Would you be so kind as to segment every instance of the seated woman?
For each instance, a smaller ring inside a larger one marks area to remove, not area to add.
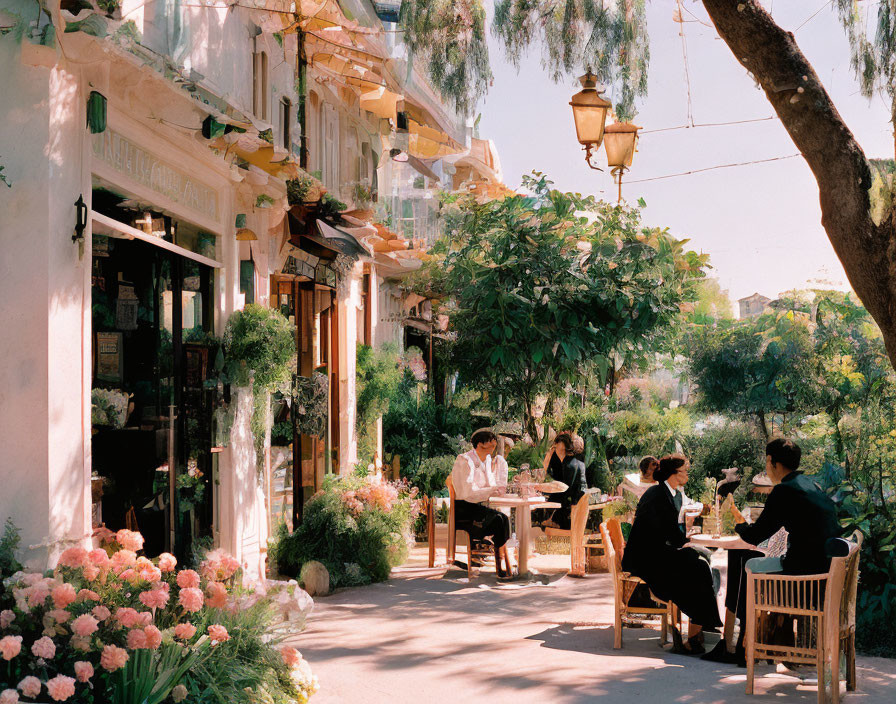
[[[511,534],[509,518],[503,513],[488,506],[487,501],[492,496],[505,493],[508,479],[508,465],[502,456],[492,456],[497,444],[497,437],[491,430],[482,429],[475,432],[471,439],[473,450],[458,456],[455,462],[450,477],[455,490],[455,520],[457,528],[467,531],[473,541],[490,542],[493,546],[498,577],[509,577],[502,566],[502,560],[507,558],[505,545]]]
[[[561,493],[551,494],[550,500],[562,504],[561,508],[555,510],[545,524],[554,527],[569,529],[571,524],[571,508],[579,501],[586,491],[585,467],[583,462],[575,457],[574,450],[574,440],[571,434],[566,432],[561,432],[554,439],[553,447],[546,459],[546,465],[553,479],[567,485],[567,490]]]
[[[631,532],[625,548],[622,565],[623,569],[641,578],[657,598],[675,603],[689,618],[688,639],[686,643],[682,643],[681,634],[673,628],[676,652],[699,654],[705,652],[702,646],[704,630],[716,630],[722,623],[719,617],[711,570],[707,562],[699,552],[685,545],[687,541],[682,521],[684,496],[681,490],[688,480],[689,462],[682,454],[664,456],[653,476],[658,485],[648,488],[639,502]]]
[[[621,491],[620,494],[624,496],[623,492],[628,491],[638,499],[642,496],[647,489],[657,483],[653,476],[654,472],[659,466],[659,461],[654,457],[649,455],[642,458],[639,463],[639,472],[625,475],[620,486]]]

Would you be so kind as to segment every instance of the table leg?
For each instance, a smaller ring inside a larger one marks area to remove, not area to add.
[[[519,542],[519,554],[518,558],[519,570],[520,575],[524,575],[528,573],[528,561],[530,545],[531,507],[527,504],[517,508],[516,517],[516,529]]]

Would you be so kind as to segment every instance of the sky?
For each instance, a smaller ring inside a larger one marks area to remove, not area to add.
[[[623,197],[630,203],[645,199],[644,224],[668,227],[675,237],[690,239],[689,247],[710,254],[713,275],[734,301],[757,292],[770,297],[794,288],[821,287],[849,288],[846,276],[821,225],[817,184],[802,157],[639,183],[625,183],[714,166],[797,154],[796,148],[778,119],[730,126],[651,131],[688,124],[688,91],[680,30],[684,28],[693,123],[700,124],[773,117],[774,113],[764,94],[715,32],[700,1],[681,0],[688,23],[674,23],[675,0],[652,0],[647,4],[651,54],[648,95],[639,100],[635,122],[644,129],[633,164],[623,181]],[[616,188],[608,171],[590,171],[576,139],[569,99],[580,87],[574,76],[560,85],[552,83],[541,65],[541,47],[534,46],[518,71],[506,61],[500,46],[490,37],[490,51],[494,82],[481,106],[480,136],[495,141],[507,186],[517,188],[522,175],[533,170],[545,172],[558,188],[616,200]],[[893,139],[886,100],[878,95],[870,101],[861,95],[849,62],[849,46],[832,3],[821,0],[768,0],[764,3],[780,26],[792,32],[868,157],[893,158]],[[602,147],[596,163],[607,165]]]

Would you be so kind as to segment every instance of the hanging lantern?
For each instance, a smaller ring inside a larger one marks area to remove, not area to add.
[[[612,104],[601,95],[602,91],[597,89],[597,77],[589,71],[579,79],[583,89],[572,97],[569,104],[572,108],[579,143],[585,146],[586,162],[593,168],[598,169],[590,163],[591,152],[599,147],[604,137],[604,130],[607,113]]]
[[[87,125],[91,133],[95,134],[104,132],[106,128],[107,118],[107,102],[105,97],[96,91],[92,91],[88,97],[86,110],[87,116]]]
[[[637,149],[638,132],[642,127],[629,123],[621,123],[617,122],[605,127],[604,144],[607,153],[608,165],[612,170],[621,169],[626,169],[631,166],[634,154]]]

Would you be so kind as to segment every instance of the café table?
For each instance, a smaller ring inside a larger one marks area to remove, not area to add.
[[[529,573],[528,562],[529,553],[531,548],[530,543],[531,511],[533,507],[540,508],[561,508],[560,504],[556,502],[548,502],[545,496],[538,494],[523,497],[523,496],[508,494],[504,495],[491,497],[488,502],[493,508],[510,508],[515,509],[515,531],[519,541],[518,554],[517,558],[519,567],[519,574],[526,577]]]

